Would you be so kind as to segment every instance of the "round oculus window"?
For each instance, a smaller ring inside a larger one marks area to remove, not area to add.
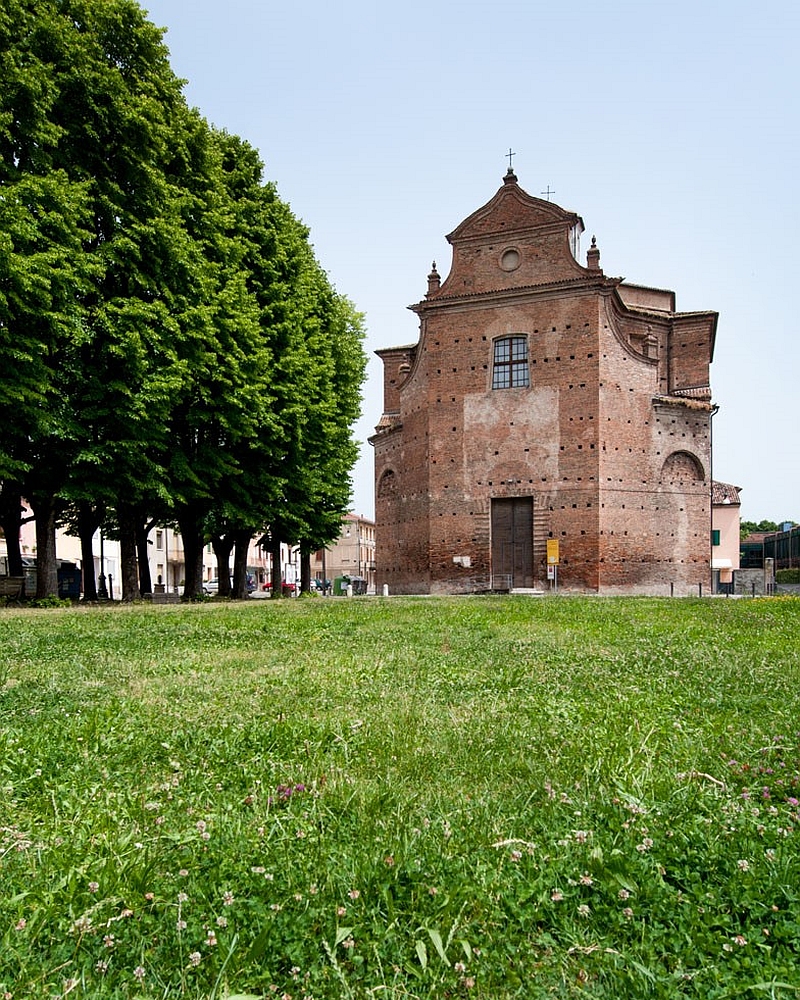
[[[500,261],[500,265],[503,270],[509,272],[514,270],[520,265],[520,253],[515,249],[508,249],[503,252]]]

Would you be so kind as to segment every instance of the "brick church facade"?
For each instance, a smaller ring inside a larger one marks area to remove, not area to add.
[[[452,269],[444,281],[433,264],[424,300],[411,307],[421,321],[418,343],[377,351],[384,364],[384,411],[371,441],[375,456],[377,585],[387,584],[391,593],[464,593],[548,588],[548,543],[558,542],[558,588],[597,593],[696,593],[711,580],[711,396],[709,376],[717,321],[716,312],[677,312],[674,292],[633,285],[604,275],[594,238],[583,267],[576,258],[582,218],[523,191],[510,168],[498,193],[447,236],[453,251]]]

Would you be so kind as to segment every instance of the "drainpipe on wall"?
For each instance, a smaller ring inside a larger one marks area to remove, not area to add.
[[[710,594],[714,595],[713,542],[713,484],[714,480],[713,475],[713,418],[719,411],[719,404],[712,404],[710,411],[709,424],[709,452],[710,506],[709,545],[710,557],[709,561],[710,577]]]

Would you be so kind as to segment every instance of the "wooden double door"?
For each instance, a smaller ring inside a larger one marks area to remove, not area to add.
[[[491,534],[492,588],[498,590],[516,588],[532,588],[534,583],[533,540],[533,499],[529,497],[491,499]]]

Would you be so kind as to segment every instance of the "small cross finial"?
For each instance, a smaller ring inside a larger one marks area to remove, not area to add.
[[[509,147],[509,151],[506,155],[509,160],[509,171],[513,170],[513,164],[512,162],[513,156],[518,155],[514,152],[513,152],[511,147]]]
[[[548,201],[550,200],[550,196],[556,193],[555,191],[550,189],[549,185],[548,183],[547,190],[540,193],[545,196],[546,196]]]

